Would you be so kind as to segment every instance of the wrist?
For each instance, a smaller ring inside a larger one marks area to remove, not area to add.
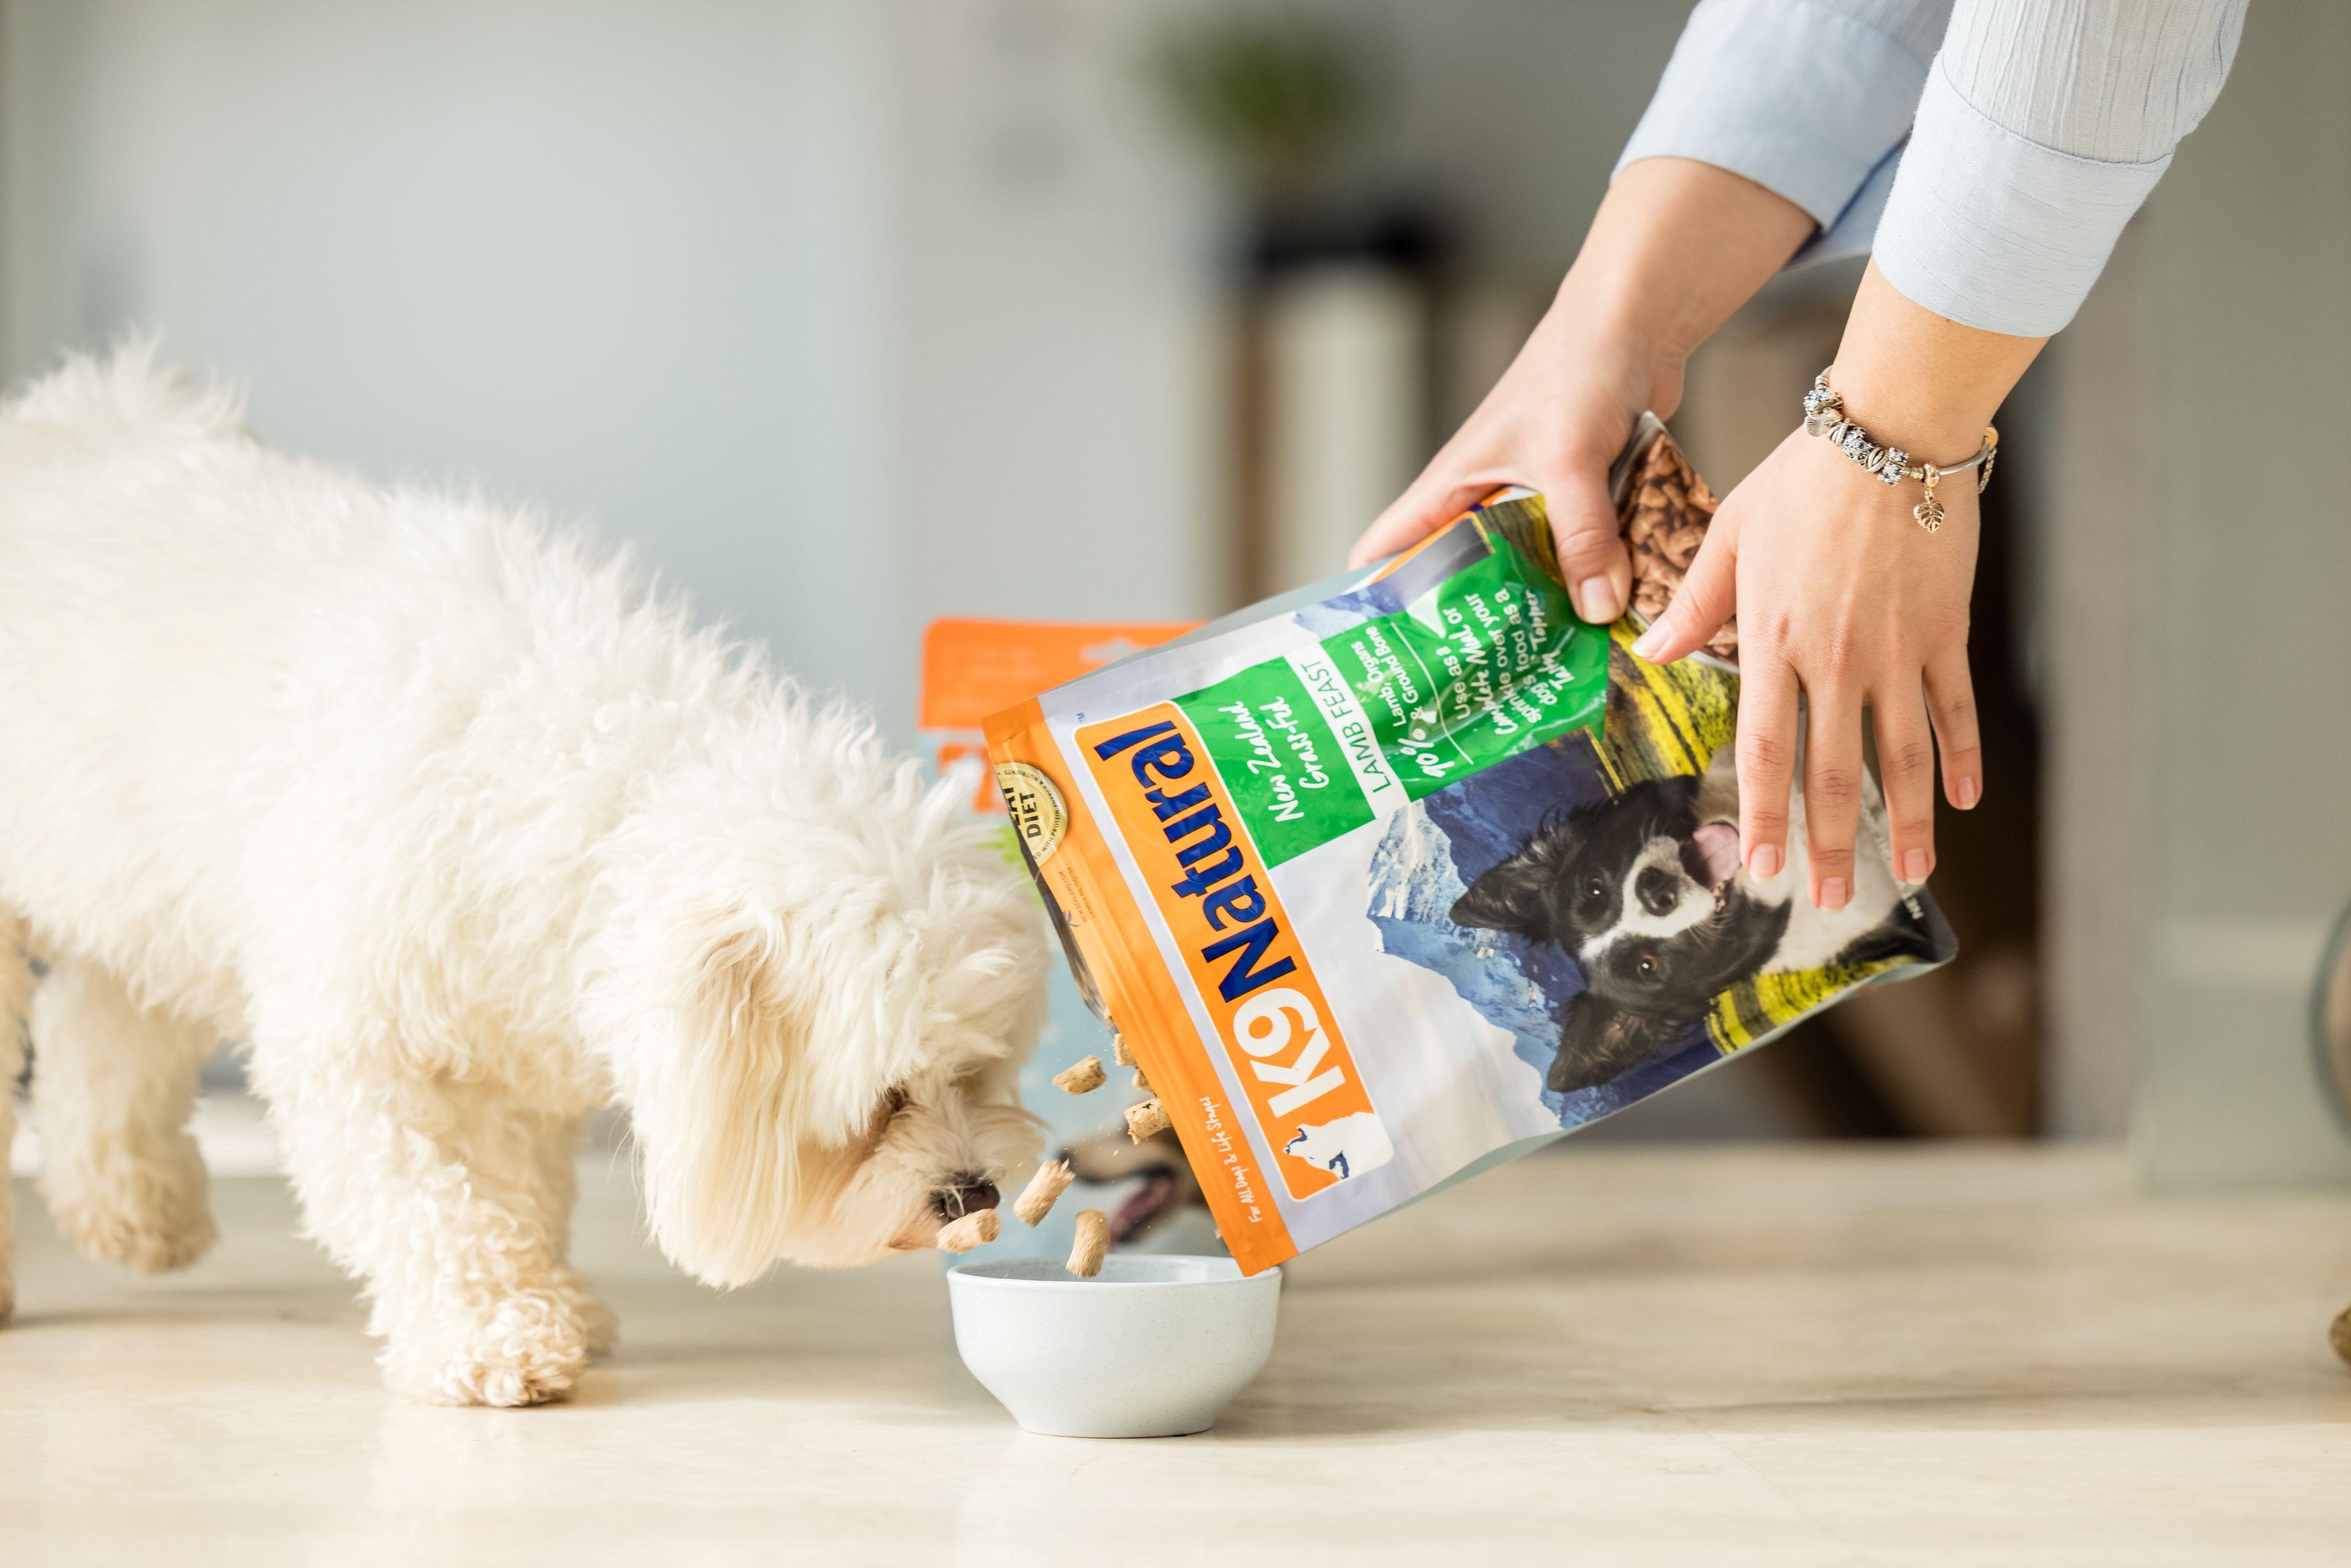
[[[1630,164],[1615,177],[1559,291],[1556,309],[1597,333],[1639,366],[1633,413],[1645,406],[1667,416],[1679,402],[1685,364],[1696,349],[1785,262],[1813,228],[1803,210],[1761,185],[1700,161],[1656,156]]]
[[[1664,156],[1642,159],[1617,172],[1562,288],[1587,300],[1635,340],[1676,380],[1689,355],[1777,272],[1813,229],[1813,220],[1802,208],[1759,183],[1702,161]]]
[[[1982,442],[1985,427],[1992,423],[1999,402],[1938,383],[1930,376],[1878,362],[1865,354],[1850,364],[1843,352],[1827,375],[1831,386],[1842,401],[1844,414],[1880,445],[1901,448],[1917,460],[1948,465],[1972,455]]]
[[[1900,446],[1920,459],[1943,464],[1960,460],[1976,449],[2001,403],[2044,340],[1991,333],[1950,321],[1906,298],[1886,283],[1873,261],[1859,289],[1829,378],[1849,417],[1881,444]]]
[[[1645,409],[1666,417],[1678,405],[1689,349],[1642,291],[1580,266],[1570,270],[1554,297],[1552,310],[1577,356],[1616,385],[1628,414],[1636,415]]]

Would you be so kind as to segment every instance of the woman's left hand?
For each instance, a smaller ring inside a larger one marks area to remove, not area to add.
[[[1893,869],[1905,883],[1923,882],[1933,866],[1934,740],[1941,741],[1943,788],[1955,808],[1970,809],[1980,795],[1980,753],[1966,646],[1980,519],[1974,474],[1966,471],[1938,487],[1947,513],[1938,531],[1929,535],[1910,515],[1920,487],[1914,480],[1890,487],[1801,427],[1724,500],[1673,603],[1634,646],[1643,657],[1666,663],[1700,648],[1734,612],[1739,614],[1741,690],[1737,738],[1743,861],[1757,877],[1776,876],[1786,862],[1791,781],[1801,757],[1809,894],[1818,907],[1838,910],[1853,896],[1855,844],[1864,788],[1862,708],[1870,708],[1892,835]],[[1806,698],[1801,751],[1799,694]]]
[[[1644,658],[1667,663],[1700,648],[1734,612],[1738,615],[1741,694],[1737,749],[1743,861],[1757,877],[1776,876],[1786,864],[1791,783],[1801,762],[1809,893],[1816,906],[1839,910],[1853,897],[1855,841],[1865,792],[1861,710],[1870,708],[1891,831],[1894,874],[1908,883],[1923,881],[1933,867],[1934,744],[1940,741],[1945,796],[1966,810],[1981,800],[1983,774],[1967,643],[1979,528],[1977,471],[1964,469],[1937,487],[1946,516],[1931,535],[1913,518],[1923,487],[1908,478],[1888,486],[1801,425],[1724,502],[1669,609],[1634,646]],[[1928,311],[1894,289],[1873,262],[1865,272],[1830,378],[1846,415],[1875,440],[1938,464],[1959,464],[1975,452],[1995,411],[2045,341],[1973,329]]]

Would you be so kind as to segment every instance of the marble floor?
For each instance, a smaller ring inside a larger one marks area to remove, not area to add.
[[[588,1173],[578,1255],[622,1315],[624,1346],[570,1405],[515,1413],[413,1407],[379,1391],[350,1290],[294,1231],[285,1189],[266,1176],[220,1181],[221,1246],[184,1276],[140,1281],[71,1256],[23,1183],[20,1320],[0,1335],[0,1563],[12,1568],[128,1563],[1155,1563],[2190,1564],[2351,1563],[2351,1375],[2327,1351],[2325,1323],[2351,1297],[2351,1194],[2160,1202],[2137,1196],[2111,1151],[1784,1146],[1566,1150],[1504,1169],[1332,1244],[1292,1266],[1274,1362],[1211,1435],[1135,1444],[1057,1440],[1019,1433],[955,1362],[936,1259],[914,1258],[850,1275],[789,1274],[722,1298],[672,1275],[639,1240],[627,1173],[600,1163]]]

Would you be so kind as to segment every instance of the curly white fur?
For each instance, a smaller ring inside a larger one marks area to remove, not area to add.
[[[606,1333],[601,1310],[564,1261],[575,1140],[583,1115],[610,1097],[630,1110],[653,1233],[674,1261],[716,1285],[748,1281],[779,1260],[845,1265],[932,1240],[935,1196],[1000,1178],[1035,1152],[1014,1079],[1041,1019],[1044,935],[1034,898],[946,787],[927,789],[851,709],[820,705],[577,542],[483,502],[387,487],[271,452],[241,432],[235,396],[193,387],[139,350],[70,364],[0,411],[0,1083],[16,1065],[15,1018],[29,1013],[47,1200],[86,1251],[156,1270],[191,1261],[211,1239],[203,1167],[183,1129],[201,1059],[222,1038],[244,1040],[313,1232],[366,1286],[393,1385],[434,1400],[518,1405],[563,1395]],[[0,1207],[0,1318],[9,1297],[6,1212]],[[27,956],[50,966],[34,994]]]

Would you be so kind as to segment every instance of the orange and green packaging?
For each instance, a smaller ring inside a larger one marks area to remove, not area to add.
[[[1490,1165],[1530,1151],[1768,1039],[1857,988],[1947,961],[1956,944],[1928,893],[1894,878],[1880,794],[1867,787],[1853,903],[1833,915],[1810,905],[1799,829],[1779,877],[1754,879],[1738,856],[1734,664],[1709,653],[1660,668],[1631,653],[1638,615],[1602,627],[1577,619],[1560,580],[1540,497],[1501,491],[1405,556],[1258,606],[1008,706],[984,727],[994,778],[1088,1004],[1126,1039],[1165,1108],[1227,1246],[1253,1272]],[[1646,419],[1614,476],[1621,517],[1680,507],[1673,527],[1704,528],[1707,505],[1660,424]]]

